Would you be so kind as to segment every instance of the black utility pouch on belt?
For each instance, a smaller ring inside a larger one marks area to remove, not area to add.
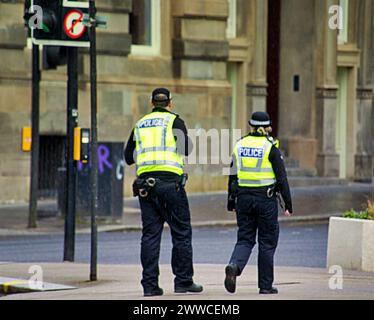
[[[188,174],[182,174],[178,179],[176,182],[176,189],[178,193],[182,188],[183,190],[185,186],[188,179]]]
[[[133,196],[135,197],[139,196],[139,192],[141,188],[141,185],[145,184],[144,183],[144,179],[139,179],[139,178],[135,180],[134,181],[132,186],[133,190]]]
[[[135,197],[138,196],[145,198],[149,195],[149,192],[153,189],[156,184],[156,179],[152,177],[149,177],[145,179],[139,178],[136,179],[133,184],[133,194]]]
[[[181,188],[184,188],[187,182],[188,178],[188,174],[184,173],[186,174],[182,174],[180,184]]]

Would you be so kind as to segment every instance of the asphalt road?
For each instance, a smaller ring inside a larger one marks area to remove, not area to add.
[[[325,267],[326,261],[328,225],[324,224],[304,225],[281,225],[280,240],[275,260],[277,266]],[[63,235],[45,235],[41,236],[22,236],[0,237],[0,261],[21,262],[61,262],[63,255]],[[236,228],[194,228],[193,233],[194,263],[227,264],[236,240]],[[140,232],[128,232],[126,233],[99,233],[99,251],[98,262],[104,264],[140,264]],[[75,258],[76,262],[88,263],[90,258],[90,235],[76,235],[76,251]],[[169,230],[164,229],[161,251],[160,262],[166,264],[171,261],[171,240]],[[257,264],[257,245],[250,259],[250,264]]]

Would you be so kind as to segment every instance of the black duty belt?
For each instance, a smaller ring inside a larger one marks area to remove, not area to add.
[[[269,198],[274,198],[272,197],[276,196],[275,185],[272,185],[270,186],[253,188],[249,187],[239,187],[238,190],[238,195],[243,194],[247,194],[261,196]]]
[[[184,188],[188,178],[188,174],[184,174],[181,176],[158,176],[144,175],[138,178],[134,181],[133,188],[133,195],[143,197],[141,198],[146,198],[154,187],[159,183],[171,183],[176,184],[178,191],[180,187]]]

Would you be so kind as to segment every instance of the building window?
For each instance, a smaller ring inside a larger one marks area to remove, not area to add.
[[[237,28],[237,0],[228,0],[229,6],[229,14],[227,22],[227,26],[226,33],[228,39],[236,38]]]
[[[338,43],[340,44],[344,44],[348,42],[348,30],[349,10],[349,0],[339,0],[339,4],[341,9],[342,17],[340,17],[338,18],[343,20],[342,21],[343,29],[339,29],[338,32]]]
[[[228,39],[246,37],[247,33],[247,29],[248,17],[247,13],[249,10],[249,5],[248,0],[227,0],[229,8],[229,14],[228,18],[227,23],[226,35]]]
[[[249,23],[248,16],[249,9],[250,3],[248,0],[236,0],[236,9],[235,7],[236,15],[236,37],[246,37],[247,33],[247,24]]]
[[[132,41],[131,54],[136,55],[158,55],[160,51],[160,0],[137,0],[132,2],[132,12],[130,16],[130,32],[132,36]]]

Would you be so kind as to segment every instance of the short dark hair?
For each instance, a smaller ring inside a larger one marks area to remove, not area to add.
[[[166,100],[162,101],[152,101],[154,106],[157,107],[165,108],[169,106],[170,102],[170,100]]]

